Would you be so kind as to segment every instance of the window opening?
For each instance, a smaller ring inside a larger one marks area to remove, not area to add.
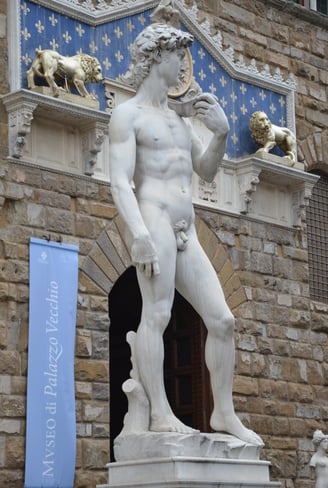
[[[309,279],[310,297],[315,300],[328,303],[328,248],[327,244],[328,240],[328,176],[321,173],[316,173],[320,175],[320,178],[312,190],[312,195],[306,213],[308,248],[309,272]]]

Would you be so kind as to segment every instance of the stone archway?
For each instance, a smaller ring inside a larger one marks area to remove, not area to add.
[[[104,295],[108,296],[114,284],[119,277],[131,264],[130,256],[123,240],[123,223],[119,216],[116,216],[109,225],[100,235],[82,264],[80,271],[86,275],[98,287],[103,291]],[[247,300],[245,292],[238,275],[234,270],[226,251],[213,231],[207,226],[203,220],[196,216],[196,227],[200,243],[204,249],[213,265],[223,288],[228,305],[233,310]]]
[[[320,170],[328,174],[328,130],[323,130],[317,129],[314,133],[309,135],[306,139],[300,142],[299,147],[300,156],[300,160],[304,161],[305,170],[309,172],[316,170]]]

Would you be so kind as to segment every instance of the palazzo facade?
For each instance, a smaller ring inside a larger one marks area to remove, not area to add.
[[[199,239],[216,270],[229,305],[236,318],[236,363],[233,395],[236,411],[244,423],[264,438],[263,458],[271,462],[271,479],[282,482],[282,488],[312,488],[314,476],[309,464],[313,452],[312,435],[317,428],[328,434],[328,228],[328,18],[320,1],[315,9],[289,0],[176,0],[182,28],[192,33],[195,39],[189,55],[195,86],[218,97],[231,124],[226,154],[213,185],[193,178],[194,203]],[[110,458],[112,441],[122,428],[126,402],[120,386],[130,373],[129,350],[125,340],[126,332],[136,329],[140,316],[141,300],[129,254],[123,240],[123,227],[112,199],[108,168],[108,127],[113,107],[133,94],[123,80],[129,64],[129,44],[150,20],[150,15],[159,1],[81,0],[0,0],[1,97],[0,180],[0,486],[24,487],[29,311],[29,244],[31,237],[79,246],[79,267],[75,353],[76,447],[75,488],[92,488],[107,481],[106,465]],[[165,340],[166,353],[165,378],[168,396],[176,414],[187,423],[207,431],[211,404],[203,353],[204,327],[194,310],[177,294]],[[38,49],[52,49],[68,57],[83,52],[99,59],[105,83],[91,83],[86,86],[98,104],[82,103],[82,97],[54,97],[45,86],[29,91],[26,75]],[[273,123],[293,130],[297,139],[297,163],[292,167],[279,150],[260,154],[249,130],[250,115],[257,110],[265,111]],[[200,123],[193,120],[195,130],[204,141],[209,136]]]

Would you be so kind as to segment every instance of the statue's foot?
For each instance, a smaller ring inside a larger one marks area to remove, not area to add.
[[[198,433],[199,431],[183,424],[179,419],[172,414],[168,414],[161,416],[152,416],[150,426],[150,430],[154,432],[174,432],[178,433],[187,434]]]
[[[213,429],[218,432],[225,432],[234,436],[247,443],[258,446],[264,446],[264,443],[260,436],[253,431],[245,427],[237,416],[234,414],[225,419],[219,418],[218,419],[216,415],[212,414],[210,424]]]

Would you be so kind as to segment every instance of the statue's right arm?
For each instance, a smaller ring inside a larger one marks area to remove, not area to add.
[[[132,188],[131,184],[134,174],[136,163],[136,151],[137,147],[135,130],[134,125],[134,109],[130,105],[122,104],[114,110],[112,116],[109,128],[109,164],[111,188],[114,201],[120,215],[124,221],[132,237],[131,257],[134,264],[136,265],[149,276],[159,273],[157,259],[156,251],[148,230],[143,220],[138,203]]]

